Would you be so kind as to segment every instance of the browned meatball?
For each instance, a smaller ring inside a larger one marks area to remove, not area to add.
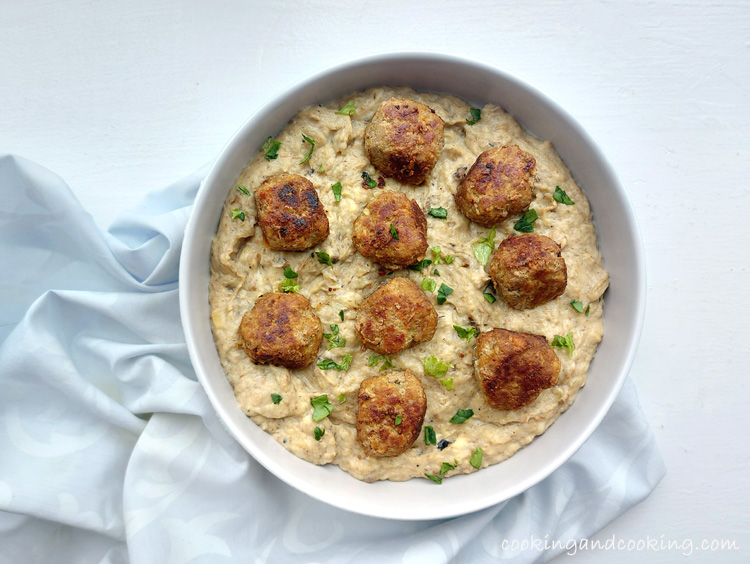
[[[554,240],[542,235],[533,233],[505,238],[494,253],[490,265],[490,275],[496,289],[508,305],[519,310],[530,309],[550,301],[563,294],[567,283],[567,273],[565,261],[561,254],[561,248]]]
[[[426,397],[420,380],[409,370],[401,372],[390,372],[365,379],[361,382],[358,394],[357,437],[367,455],[378,457],[392,457],[403,453],[412,445],[420,433],[426,410]]]
[[[428,106],[412,100],[392,98],[380,104],[365,131],[365,149],[372,164],[386,175],[394,178],[401,182],[415,186],[422,184],[437,162],[443,146],[443,135],[444,125],[442,119]]]
[[[255,192],[255,199],[259,224],[268,245],[272,250],[283,251],[300,251],[310,249],[325,239],[329,233],[329,223],[325,210],[319,201],[318,195],[312,183],[300,175],[288,174],[267,179]]]
[[[240,345],[255,364],[270,364],[295,369],[303,368],[309,365],[315,358],[322,339],[322,330],[321,323],[307,298],[297,293],[271,293],[260,296],[251,310],[244,315],[239,328]]]
[[[483,333],[477,338],[475,358],[475,375],[488,404],[494,408],[504,410],[517,410],[534,401],[542,391],[557,384],[561,364],[559,358],[543,336],[516,332],[503,329],[494,329],[488,332]]]
[[[395,278],[378,287],[375,291],[362,301],[357,314],[355,329],[364,346],[380,354],[390,355],[415,345],[432,339],[436,330],[438,317],[434,308],[422,290],[411,280],[404,278]]]
[[[490,227],[500,222],[510,215],[517,214],[527,209],[532,200],[533,190],[532,179],[535,169],[536,161],[532,156],[523,151],[516,145],[493,148],[481,153],[465,177],[459,185],[455,197],[457,206],[467,218],[486,227]]]
[[[354,223],[353,234],[353,243],[360,254],[389,270],[396,270],[416,263],[423,258],[427,249],[427,223],[424,213],[415,200],[409,200],[402,192],[384,191],[366,206]]]

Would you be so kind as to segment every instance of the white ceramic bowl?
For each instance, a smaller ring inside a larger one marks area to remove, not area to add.
[[[180,267],[180,301],[182,321],[189,352],[199,379],[221,420],[241,445],[266,468],[288,484],[326,503],[364,515],[411,520],[445,518],[485,508],[514,496],[536,484],[564,463],[594,431],[615,399],[628,372],[640,337],[645,301],[645,272],[641,243],[630,201],[609,164],[588,134],[556,103],[518,78],[496,68],[475,61],[429,53],[405,53],[376,56],[341,65],[303,81],[263,106],[242,126],[218,156],[199,191],[185,234]],[[604,338],[591,365],[587,384],[573,405],[543,434],[509,460],[473,474],[451,477],[439,487],[427,479],[367,484],[351,477],[336,466],[315,466],[292,455],[242,413],[221,367],[210,330],[208,298],[210,242],[216,230],[224,200],[240,172],[269,135],[277,133],[299,109],[311,104],[336,99],[350,92],[380,85],[403,86],[458,95],[477,107],[490,102],[503,107],[539,138],[552,141],[591,202],[602,254],[611,277],[610,287],[605,295]]]

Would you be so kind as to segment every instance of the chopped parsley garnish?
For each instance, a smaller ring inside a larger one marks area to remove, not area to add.
[[[338,400],[340,404],[341,404],[345,403],[346,399],[346,395],[342,393],[338,396]]]
[[[324,435],[325,433],[325,429],[321,429],[321,428],[316,426],[314,430],[314,437],[316,441],[320,441],[320,440]]]
[[[399,235],[394,225],[391,222],[390,227],[390,232],[393,238],[397,240],[399,240]]]
[[[534,209],[528,209],[523,215],[515,224],[514,227],[515,230],[521,232],[530,233],[534,231],[534,223],[538,218],[538,212]]]
[[[421,286],[424,292],[434,292],[437,286],[436,281],[430,278],[424,278],[422,281]]]
[[[374,189],[377,185],[377,182],[372,179],[367,171],[363,171],[362,175],[361,175],[364,181],[370,189]]]
[[[440,219],[446,219],[447,217],[447,209],[442,207],[437,207],[439,208],[430,208],[428,212],[428,215]]]
[[[496,229],[493,227],[486,238],[481,239],[478,243],[472,245],[472,250],[474,255],[480,264],[486,265],[495,247],[495,243]]]
[[[475,328],[470,326],[470,327],[465,328],[455,325],[452,326],[460,338],[466,340],[467,343],[469,343],[472,337],[476,337],[480,332]]]
[[[443,283],[442,283],[438,290],[437,299],[437,303],[440,305],[445,303],[448,295],[449,295],[453,292],[452,288]]]
[[[342,356],[340,365],[331,359],[325,359],[317,363],[318,367],[324,370],[333,369],[338,370],[336,371],[348,370],[351,365],[353,358],[351,354],[347,353]]]
[[[447,256],[443,257],[441,249],[438,245],[430,249],[433,254],[434,259],[433,262],[435,265],[444,264],[451,264],[456,258],[452,256]]]
[[[471,456],[470,461],[471,466],[478,470],[481,466],[483,458],[483,452],[481,448],[477,448]]]
[[[442,478],[439,476],[433,474],[425,473],[424,475],[429,479],[437,484],[442,484]]]
[[[424,426],[424,437],[425,445],[436,445],[436,436],[433,426]]]
[[[277,405],[282,401],[282,396],[274,393],[275,394],[271,394],[271,398],[273,403]]]
[[[440,380],[440,383],[447,389],[445,390],[452,391],[454,388],[454,379],[452,378],[445,378]]]
[[[408,267],[410,270],[417,271],[421,272],[425,267],[429,266],[433,262],[429,259],[424,259],[413,265],[409,265]]]
[[[318,173],[320,173],[324,172],[324,166],[322,163],[317,170]]]
[[[300,291],[300,286],[297,281],[298,274],[290,267],[286,267],[284,271],[284,278],[281,283],[281,290],[285,292],[291,292],[295,293]]]
[[[439,378],[445,376],[448,370],[454,366],[449,363],[441,360],[432,355],[423,359],[424,372],[436,378]]]
[[[438,276],[440,276],[440,274],[438,270],[439,269],[434,269],[433,271],[433,275]]]
[[[496,301],[496,297],[493,294],[486,292],[484,294],[483,292],[483,297],[491,304],[495,302]]]
[[[584,313],[585,316],[588,316],[590,311],[590,305],[588,305]]]
[[[570,300],[570,304],[574,310],[575,310],[579,313],[583,314],[584,312],[583,306],[581,301]]]
[[[570,357],[572,358],[574,349],[573,337],[573,333],[569,333],[564,337],[559,335],[555,335],[551,344],[552,347],[557,348],[566,348]]]
[[[233,209],[231,213],[231,219],[239,219],[244,222],[246,215],[244,211],[240,209]]]
[[[342,322],[344,321],[344,311],[342,310],[339,311],[339,316]]]
[[[305,134],[301,134],[304,141],[310,144],[310,149],[308,153],[304,159],[298,164],[303,164],[308,161],[311,157],[313,153],[315,146],[315,141],[311,138],[305,135]]]
[[[565,191],[558,186],[556,186],[555,191],[553,195],[554,200],[560,203],[567,205],[576,205],[570,198]]]
[[[297,278],[298,274],[290,267],[286,267],[284,271],[284,276],[287,278]]]
[[[368,366],[374,367],[383,360],[383,362],[380,368],[380,371],[384,371],[390,368],[394,368],[394,365],[388,356],[382,355],[370,355],[368,358]]]
[[[249,192],[247,188],[241,185],[237,185],[237,188],[241,193],[245,195],[249,195]]]
[[[262,149],[264,152],[266,160],[272,160],[277,158],[279,149],[281,145],[281,142],[275,140],[270,135],[264,144],[263,143]]]
[[[335,112],[336,114],[352,116],[356,112],[356,108],[353,100],[351,100],[348,102],[337,111]]]
[[[319,263],[333,267],[333,263],[331,258],[328,253],[322,251],[320,252],[315,252],[316,257],[317,255],[318,261]]]
[[[337,182],[331,186],[332,191],[336,202],[340,202],[341,201],[342,193],[342,186],[341,182]]]
[[[397,414],[394,420],[394,425],[400,425],[402,422],[402,416]]]
[[[311,398],[311,405],[313,406],[314,410],[312,417],[315,422],[320,421],[328,416],[333,410],[333,405],[328,400],[327,394],[322,394],[322,395]]]
[[[440,475],[444,475],[448,473],[450,471],[455,469],[458,465],[459,464],[457,460],[456,461],[455,459],[453,464],[446,462],[441,463],[441,468],[439,472]]]
[[[345,347],[346,343],[346,339],[339,334],[339,326],[335,324],[331,324],[330,326],[332,333],[323,333],[323,337],[329,341],[328,351],[334,348]]]
[[[463,424],[470,418],[474,415],[473,410],[469,409],[459,409],[456,413],[450,420],[451,423],[459,424]]]
[[[471,119],[466,119],[466,123],[469,125],[473,125],[480,120],[481,120],[481,109],[475,108],[470,108]]]

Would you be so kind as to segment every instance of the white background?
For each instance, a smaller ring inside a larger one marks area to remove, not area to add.
[[[515,73],[558,101],[594,136],[610,159],[632,197],[643,235],[649,277],[647,315],[641,344],[631,373],[665,458],[668,474],[650,498],[609,526],[595,538],[687,540],[734,539],[741,551],[716,553],[651,552],[581,553],[558,561],[584,562],[746,562],[750,544],[750,487],[748,480],[750,410],[747,378],[750,371],[750,257],[748,165],[750,158],[750,3],[741,0],[720,2],[576,2],[551,0],[536,2],[339,1],[335,2],[177,1],[132,0],[127,2],[0,0],[0,150],[32,159],[61,175],[102,227],[150,191],[171,183],[211,160],[242,122],[260,105],[295,82],[329,66],[364,55],[397,50],[431,50],[475,58]]]

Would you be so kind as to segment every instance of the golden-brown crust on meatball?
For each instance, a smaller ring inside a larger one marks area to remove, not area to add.
[[[509,216],[520,213],[527,209],[532,200],[533,194],[532,178],[534,174],[536,163],[535,159],[515,145],[492,148],[480,154],[466,176],[458,186],[455,198],[457,206],[467,218],[485,227],[490,227],[500,222]]]
[[[494,329],[480,335],[476,342],[475,365],[475,376],[488,404],[494,408],[504,410],[517,410],[534,401],[544,389],[557,385],[561,364],[559,358],[543,336],[516,332],[503,329]]]
[[[409,370],[401,372],[390,372],[365,379],[361,382],[358,394],[357,429],[357,437],[366,455],[378,457],[394,457],[408,450],[420,434],[426,410],[426,397],[420,380]]]
[[[353,243],[360,254],[389,270],[397,270],[416,263],[423,258],[427,249],[427,223],[424,213],[415,200],[409,200],[403,193],[386,190],[382,192],[368,204],[354,222],[353,235]],[[393,227],[398,238],[394,237],[391,227]]]
[[[438,315],[424,292],[411,280],[401,277],[392,279],[378,287],[374,292],[364,299],[359,307],[355,327],[356,332],[365,347],[380,354],[390,355],[420,343],[428,341],[434,336],[437,326]]]
[[[367,155],[373,165],[386,175],[404,183],[416,186],[422,184],[437,162],[443,146],[444,122],[429,106],[412,100],[391,98],[380,105],[366,128],[364,142]]]
[[[534,308],[558,297],[563,294],[567,283],[567,271],[565,261],[561,254],[561,248],[556,242],[545,236],[534,233],[517,236],[512,236],[503,240],[493,255],[490,265],[490,275],[496,289],[508,305],[519,310]]]
[[[266,242],[273,251],[301,251],[309,249],[326,239],[329,233],[329,224],[326,212],[319,200],[318,195],[313,185],[308,179],[296,174],[287,174],[266,179],[255,192],[255,199],[259,224]]]
[[[243,348],[253,362],[257,364],[270,364],[293,369],[299,369],[308,366],[316,357],[322,338],[322,329],[320,320],[312,308],[307,298],[297,293],[268,293],[259,297],[252,309],[244,314],[239,329],[239,346]]]

